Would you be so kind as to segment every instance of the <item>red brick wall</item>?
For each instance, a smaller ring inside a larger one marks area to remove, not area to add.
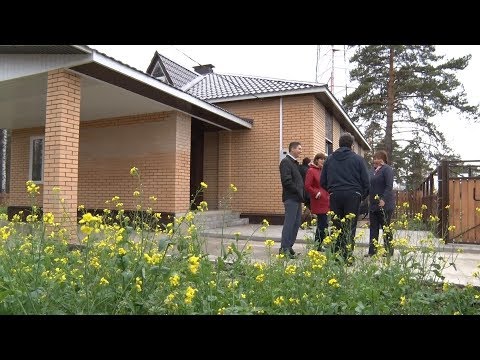
[[[20,206],[28,206],[32,205],[26,191],[26,181],[29,180],[29,162],[30,140],[31,136],[44,136],[44,127],[38,127],[36,128],[22,129],[12,130],[11,139],[11,155],[10,182],[9,205]],[[43,201],[43,185],[40,183],[40,194],[37,198],[37,204],[42,207]]]
[[[230,183],[234,183],[238,189],[232,204],[233,210],[249,213],[259,213],[282,214],[284,210],[281,198],[282,191],[279,172],[280,152],[280,98],[274,98],[218,104],[218,105],[239,116],[255,119],[252,130],[238,130],[230,132],[221,132],[219,139],[219,199],[224,193]],[[304,150],[303,156],[312,156],[316,151],[321,150],[320,145],[319,135],[314,135],[316,128],[322,127],[320,112],[321,106],[312,95],[283,97],[283,137],[282,148],[288,148],[289,143],[293,141],[300,141]],[[318,118],[313,122],[315,110]]]
[[[181,212],[188,208],[189,200],[190,154],[190,117],[176,112],[167,112],[82,122],[80,128],[78,198],[78,205],[84,205],[89,208],[102,209],[106,208],[115,209],[114,205],[104,203],[116,195],[120,197],[125,209],[134,209],[139,200],[132,195],[140,183],[129,174],[131,167],[136,166],[140,171],[144,197],[143,207],[151,206],[155,211]],[[12,130],[10,194],[9,205],[22,206],[31,206],[30,202],[25,190],[25,183],[28,179],[29,169],[30,136],[44,135],[44,128]],[[152,195],[158,198],[155,203],[147,199]],[[39,195],[39,206],[43,200],[42,195]],[[44,188],[40,185],[41,194]]]
[[[131,196],[137,185],[136,181],[130,176],[129,171],[132,166],[139,168],[145,197],[144,206],[152,206],[155,211],[182,212],[188,207],[189,195],[191,124],[189,116],[176,112],[168,112],[82,122],[80,130],[80,148],[78,204],[100,209],[114,207],[104,203],[115,195],[119,195],[126,209],[133,209],[138,201]],[[252,130],[205,132],[204,159],[204,181],[209,185],[203,196],[211,209],[216,209],[231,182],[238,187],[231,209],[246,213],[283,214],[284,209],[281,200],[281,185],[278,166],[280,159],[280,148],[287,148],[290,141],[301,141],[303,148],[302,158],[306,156],[313,157],[316,153],[325,151],[325,107],[312,95],[283,97],[283,140],[280,147],[280,98],[260,99],[219,104],[223,108],[239,116],[255,119]],[[11,205],[29,205],[24,189],[28,174],[29,136],[43,134],[43,128],[14,130],[12,134],[12,165],[10,201]],[[334,119],[333,149],[337,149],[340,130],[338,122]],[[148,202],[149,195],[155,195],[158,199],[156,203]]]
[[[80,134],[80,167],[79,204],[100,209],[115,207],[104,203],[115,195],[120,197],[125,209],[134,209],[139,200],[133,197],[133,192],[139,189],[139,181],[130,175],[129,171],[134,166],[139,169],[142,186],[144,208],[150,206],[156,211],[186,211],[189,202],[190,150],[190,118],[177,112],[166,112],[83,122]],[[153,195],[159,199],[152,203],[148,198]],[[176,193],[176,191],[184,192],[184,194]]]

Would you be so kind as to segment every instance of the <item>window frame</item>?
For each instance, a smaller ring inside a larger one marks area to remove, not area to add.
[[[333,142],[331,140],[327,139],[325,139],[325,153],[327,156],[333,153]]]
[[[29,180],[33,181],[36,184],[43,184],[44,178],[44,160],[45,140],[45,136],[43,135],[35,135],[37,136],[32,136],[31,135],[29,145],[30,143],[29,156]],[[40,180],[34,180],[32,179],[33,173],[33,154],[34,148],[33,143],[37,140],[42,140],[43,143],[41,157],[41,171]]]

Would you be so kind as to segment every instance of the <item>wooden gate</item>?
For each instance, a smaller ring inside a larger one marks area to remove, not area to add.
[[[412,216],[416,213],[421,212],[421,206],[426,205],[427,209],[424,213],[424,222],[429,221],[430,215],[439,217],[436,236],[444,238],[448,242],[480,244],[480,160],[466,160],[464,161],[442,161],[436,170],[432,172],[420,186],[415,191],[398,191],[397,196],[397,205],[401,205],[405,201],[409,203],[409,212]],[[437,185],[435,188],[435,179],[437,179]]]
[[[480,244],[480,212],[475,210],[480,207],[480,179],[471,178],[449,179],[449,192],[450,206],[448,215],[449,221],[449,226],[454,225],[455,229],[449,232],[449,240],[461,243],[473,243]]]

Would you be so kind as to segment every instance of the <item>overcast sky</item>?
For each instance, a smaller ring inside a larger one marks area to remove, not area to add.
[[[340,101],[347,91],[352,91],[346,84],[346,71],[348,71],[348,59],[352,54],[352,50],[345,50],[344,45],[334,45],[334,57],[332,58],[332,45],[321,45],[319,49],[317,45],[88,45],[93,48],[140,70],[145,71],[156,51],[185,67],[193,70],[193,66],[201,64],[213,64],[215,72],[226,74],[249,75],[291,80],[314,81],[331,85],[332,67],[332,59],[334,64],[333,81],[333,92]],[[461,120],[456,113],[449,113],[438,117],[436,121],[445,135],[450,146],[460,155],[463,160],[475,160],[480,159],[480,147],[476,146],[479,141],[480,131],[480,123],[471,123],[465,120]],[[471,54],[472,58],[467,68],[457,73],[458,78],[464,85],[469,102],[474,105],[480,104],[480,45],[442,45],[437,47],[437,54],[444,54],[448,57],[457,57]]]

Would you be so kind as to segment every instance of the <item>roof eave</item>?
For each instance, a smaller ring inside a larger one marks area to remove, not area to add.
[[[324,93],[332,103],[342,116],[344,121],[354,130],[356,134],[362,141],[365,146],[370,150],[372,149],[366,140],[356,126],[350,119],[339,102],[331,93],[325,85],[304,89],[292,90],[286,91],[274,92],[251,95],[231,96],[233,97],[223,98],[209,99],[208,101],[212,103],[218,103],[238,101],[245,100],[253,100],[257,98],[265,98],[285,96],[298,95],[309,94]]]
[[[234,128],[238,127],[252,129],[252,124],[236,116],[191,95],[166,84],[142,72],[132,68],[102,54],[95,51],[91,54],[93,55],[93,62],[116,72],[121,73],[128,77],[141,82],[166,93],[178,99],[189,103],[203,110],[230,121],[237,125]]]

